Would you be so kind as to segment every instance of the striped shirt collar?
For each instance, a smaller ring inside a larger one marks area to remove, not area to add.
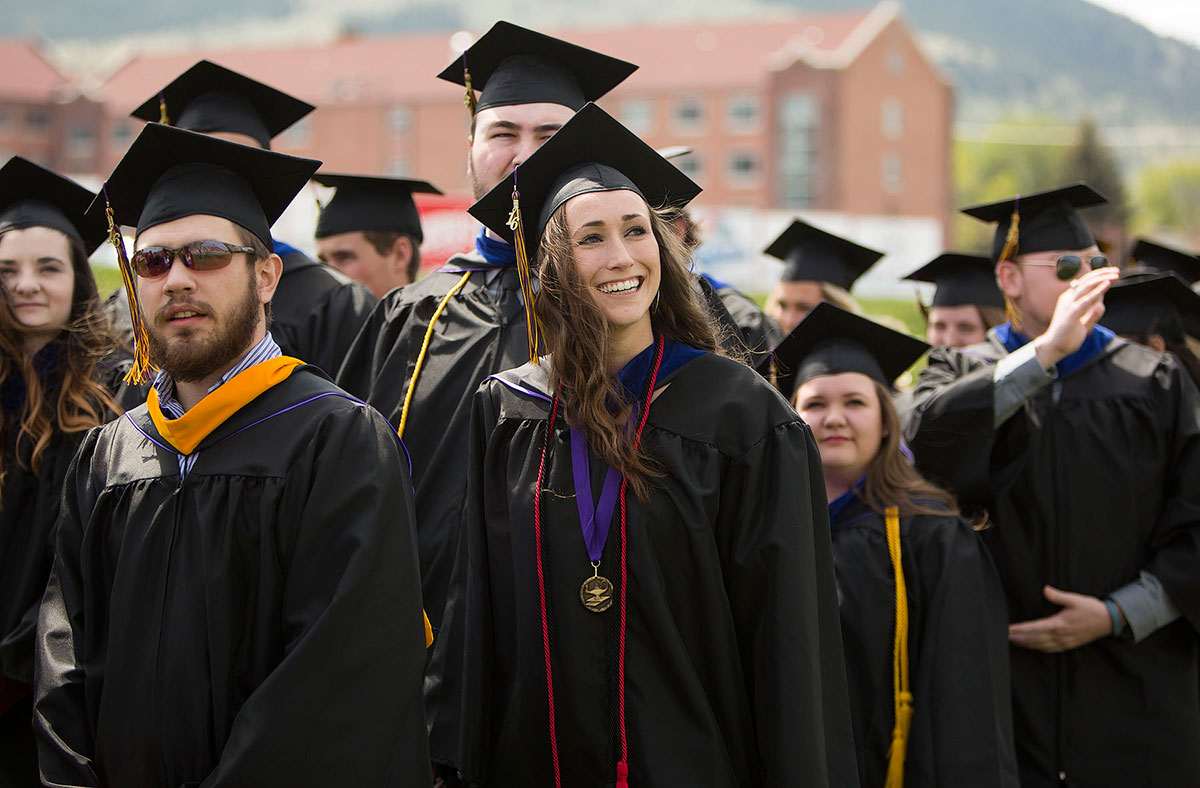
[[[208,395],[237,375],[255,365],[282,355],[282,351],[268,331],[262,340],[249,351],[208,390]],[[176,382],[162,369],[155,375],[152,385],[157,392],[161,409],[173,419],[183,417],[185,410],[176,398]]]

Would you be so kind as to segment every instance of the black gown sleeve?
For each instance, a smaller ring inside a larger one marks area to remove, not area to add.
[[[389,359],[409,318],[411,306],[401,298],[401,290],[391,292],[376,304],[350,344],[336,373],[335,382],[342,388],[355,396],[369,402],[390,418],[392,399],[403,402],[404,390],[389,396],[387,402],[378,401],[379,392],[374,391],[376,382]],[[393,380],[389,383],[394,387],[397,381]]]
[[[984,545],[968,524],[953,517],[933,518],[926,515],[913,524],[939,525],[920,534],[911,529],[909,543],[914,551],[922,596],[923,625],[920,643],[909,643],[915,664],[913,732],[909,744],[907,773],[913,785],[1016,788],[1018,783],[1012,724],[1007,632],[1008,615],[999,576]]]
[[[914,453],[918,468],[923,475],[949,488],[963,501],[974,503],[984,501],[993,493],[992,456],[995,439],[993,366],[956,350],[939,347],[932,350],[911,397],[908,420],[905,426],[905,440]]]
[[[1160,370],[1157,380],[1162,386],[1164,400],[1158,411],[1174,415],[1174,423],[1169,431],[1172,438],[1168,447],[1172,460],[1166,464],[1169,475],[1165,480],[1163,509],[1151,548],[1155,552],[1145,569],[1159,578],[1172,601],[1195,630],[1200,631],[1200,395],[1189,377],[1175,363]]]
[[[279,523],[293,543],[280,546],[288,567],[280,620],[285,643],[281,662],[250,695],[237,714],[219,764],[202,784],[205,788],[252,785],[349,785],[418,786],[431,784],[421,689],[425,657],[425,635],[417,561],[411,485],[404,453],[388,423],[372,409],[361,407],[335,412],[323,422],[312,449],[289,473],[287,498],[280,504]]]
[[[321,369],[332,378],[337,372],[354,340],[376,304],[375,296],[364,286],[357,282],[345,281],[331,286],[316,299],[303,305],[303,313],[285,321],[280,320],[271,330],[285,354],[294,356]],[[296,274],[307,274],[306,270]]]
[[[797,420],[777,426],[741,456],[731,460],[723,482],[715,535],[723,564],[725,581],[737,632],[764,772],[761,785],[858,786],[857,767],[850,716],[825,490],[818,450],[808,427]]]
[[[38,617],[35,707],[33,724],[37,736],[40,768],[46,786],[100,786],[92,762],[94,751],[91,722],[84,693],[84,676],[80,658],[86,633],[84,629],[83,584],[80,560],[84,523],[94,498],[90,488],[89,472],[99,427],[87,435],[66,474],[56,538],[56,555]]]

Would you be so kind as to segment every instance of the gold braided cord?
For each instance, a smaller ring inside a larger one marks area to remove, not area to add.
[[[913,712],[913,700],[909,680],[908,647],[908,607],[906,587],[901,560],[899,513],[897,507],[889,507],[885,513],[887,543],[894,576],[895,598],[895,628],[893,654],[894,710],[895,721],[889,754],[885,788],[903,788],[904,765]]]
[[[436,322],[449,302],[468,281],[472,272],[468,271],[464,273],[462,277],[441,300],[432,317],[426,330],[409,385],[404,400],[400,422],[397,432],[401,439],[405,428],[411,403],[417,383],[431,340]]]
[[[127,294],[134,338],[134,363],[124,378],[125,382],[134,385],[139,385],[147,381],[151,373],[157,371],[157,367],[150,362],[147,338],[143,319],[138,300],[133,272],[130,265],[122,236],[115,222],[113,211],[105,190],[105,212],[108,223],[109,240],[116,252],[124,286]]]
[[[512,197],[513,206],[506,225],[514,232],[514,244],[516,252],[518,272],[527,320],[527,337],[529,345],[530,362],[535,365],[539,364],[538,350],[541,342],[542,331],[534,307],[534,294],[530,267],[524,238],[523,223],[519,202],[519,192],[514,188]]]

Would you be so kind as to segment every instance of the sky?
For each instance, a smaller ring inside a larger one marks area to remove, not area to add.
[[[1200,3],[1195,0],[1087,0],[1095,5],[1103,7],[1133,19],[1158,34],[1179,39],[1200,47]]]

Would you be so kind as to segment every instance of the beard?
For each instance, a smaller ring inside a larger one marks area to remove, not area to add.
[[[204,380],[216,372],[229,366],[248,351],[262,313],[254,277],[248,276],[248,285],[242,296],[210,335],[204,336],[193,330],[184,330],[171,342],[155,329],[157,321],[145,321],[150,359],[176,381],[193,382]],[[168,304],[191,303],[201,307],[205,314],[216,317],[215,311],[209,305],[189,299],[177,299]]]
[[[467,172],[470,185],[476,201],[482,198],[490,189],[480,182],[476,174],[473,164],[473,155],[469,150],[467,161]]]

